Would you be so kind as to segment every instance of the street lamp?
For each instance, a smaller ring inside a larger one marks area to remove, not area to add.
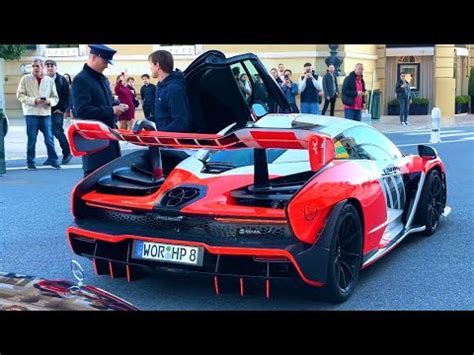
[[[338,49],[337,51],[339,45],[335,44],[331,44],[327,46],[330,48],[330,56],[325,59],[325,62],[327,66],[332,65],[334,65],[335,69],[335,75],[340,77],[341,73],[342,75],[340,67],[343,61],[342,57],[337,56],[338,52]]]

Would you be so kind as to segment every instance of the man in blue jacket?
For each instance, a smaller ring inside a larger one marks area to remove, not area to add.
[[[155,113],[147,119],[155,122],[158,131],[179,132],[189,132],[191,129],[191,122],[189,104],[186,92],[186,85],[185,78],[182,72],[178,70],[174,70],[174,61],[171,53],[164,50],[157,50],[149,55],[150,68],[153,78],[158,78],[159,82],[157,85],[155,95]]]
[[[115,102],[110,88],[110,84],[107,78],[103,75],[103,71],[108,67],[108,64],[113,64],[113,55],[117,52],[113,49],[101,44],[88,46],[91,48],[88,62],[84,65],[83,69],[74,79],[71,88],[71,94],[73,115],[76,119],[97,120],[102,122],[110,127],[115,128],[117,117],[125,112],[129,107],[125,104],[120,104]],[[113,160],[121,155],[120,147],[117,141],[110,141],[107,148],[98,152],[82,157],[83,163],[84,176],[86,176],[95,170]]]
[[[292,82],[291,78],[291,74],[292,74],[291,70],[288,69],[284,72],[288,71],[290,73],[284,76],[284,80],[281,86],[284,93],[287,98],[291,108],[291,113],[299,113],[299,110],[296,103],[296,99],[295,99],[298,94],[298,86],[297,84]]]

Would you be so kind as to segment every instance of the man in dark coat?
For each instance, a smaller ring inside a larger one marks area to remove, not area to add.
[[[342,87],[342,101],[344,105],[345,118],[354,120],[361,121],[361,113],[365,103],[365,98],[364,96],[366,91],[365,82],[363,78],[363,63],[357,63],[354,70],[345,78]]]
[[[148,117],[154,113],[155,98],[156,86],[150,82],[150,76],[147,74],[143,74],[141,77],[143,81],[143,85],[140,90],[140,94],[142,101],[142,105],[144,113],[145,118]]]
[[[63,157],[61,164],[68,164],[72,158],[69,144],[63,129],[64,113],[69,109],[70,93],[69,85],[65,78],[57,72],[57,62],[49,58],[45,63],[47,75],[53,78],[59,98],[58,104],[51,109],[52,115],[52,132],[54,136],[59,141]],[[52,163],[47,159],[42,165],[49,165]]]
[[[155,97],[155,113],[147,119],[155,122],[158,131],[179,132],[190,132],[192,129],[189,104],[186,91],[186,83],[185,78],[182,72],[178,70],[174,70],[174,60],[172,54],[165,50],[158,50],[149,55],[150,68],[152,73],[153,78],[158,78],[159,82],[156,88]]]
[[[323,88],[325,100],[324,105],[322,112],[322,115],[326,115],[325,114],[329,105],[330,105],[330,116],[334,116],[335,104],[337,98],[338,92],[338,86],[337,79],[334,73],[335,69],[334,65],[329,65],[326,73],[323,78]]]
[[[71,88],[72,108],[75,119],[95,120],[100,121],[110,127],[115,128],[117,117],[129,109],[127,105],[114,102],[108,79],[102,74],[109,64],[113,64],[112,59],[116,51],[104,45],[88,45],[91,48],[88,62],[84,65],[83,69],[74,79]],[[118,141],[110,141],[107,148],[98,152],[83,157],[83,163],[84,177],[95,170],[120,156],[120,147]]]
[[[409,109],[411,97],[411,90],[410,83],[405,79],[405,73],[401,73],[398,82],[397,80],[395,91],[396,89],[397,98],[399,102],[400,112],[400,125],[408,125],[407,118],[408,120]]]

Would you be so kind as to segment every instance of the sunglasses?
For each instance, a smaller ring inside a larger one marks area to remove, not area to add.
[[[55,65],[51,63],[46,64],[47,67],[54,67]]]

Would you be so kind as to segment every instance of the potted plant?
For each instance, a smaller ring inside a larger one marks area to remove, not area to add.
[[[467,113],[468,112],[469,100],[469,96],[461,95],[463,96],[456,96],[455,101],[455,114],[463,113]]]
[[[468,86],[468,95],[470,96],[471,106],[471,113],[474,113],[474,68],[473,66],[470,70],[470,74]]]
[[[427,98],[421,97],[414,97],[411,102],[409,111],[409,115],[427,115],[428,113],[428,109],[429,101]]]
[[[397,99],[393,99],[388,102],[388,115],[399,115],[400,112],[399,107],[399,103]]]

